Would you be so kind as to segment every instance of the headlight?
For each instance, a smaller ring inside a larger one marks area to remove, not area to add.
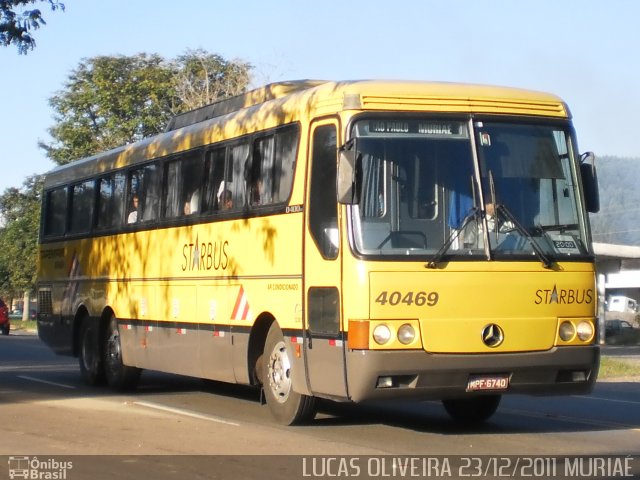
[[[407,345],[411,344],[415,339],[415,330],[412,325],[408,324],[404,324],[399,327],[397,335],[398,339],[402,344]]]
[[[388,326],[384,324],[380,324],[375,327],[373,331],[373,338],[379,345],[383,345],[390,341],[391,335],[391,331]]]
[[[594,332],[593,327],[590,322],[583,321],[578,324],[577,329],[577,337],[582,341],[586,341],[593,337]]]
[[[568,321],[564,321],[560,326],[559,335],[562,340],[566,342],[572,340],[575,334],[575,329],[572,323]]]

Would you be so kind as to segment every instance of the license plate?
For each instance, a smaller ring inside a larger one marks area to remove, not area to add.
[[[469,377],[466,391],[500,390],[504,390],[508,388],[509,384],[509,374],[504,374],[502,375],[473,375]]]

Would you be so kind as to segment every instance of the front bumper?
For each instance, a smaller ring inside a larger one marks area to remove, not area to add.
[[[581,347],[555,347],[547,351],[497,354],[433,354],[423,351],[387,351],[355,350],[346,352],[348,391],[350,400],[357,402],[367,400],[407,398],[420,399],[442,399],[468,396],[467,387],[470,376],[508,374],[510,383],[506,390],[493,391],[485,393],[549,395],[582,394],[590,392],[595,384],[599,366],[600,350],[597,345]],[[379,377],[391,377],[391,386],[380,386]],[[584,372],[584,379],[575,380],[581,376]]]

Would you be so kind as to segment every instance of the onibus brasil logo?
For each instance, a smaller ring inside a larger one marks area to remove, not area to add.
[[[38,457],[18,456],[10,456],[8,460],[9,478],[13,480],[21,478],[25,479],[42,480],[64,480],[68,479],[67,472],[73,468],[72,462],[68,461],[60,461],[50,458],[43,460],[38,459]]]

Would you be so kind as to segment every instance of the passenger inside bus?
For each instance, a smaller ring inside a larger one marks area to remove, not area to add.
[[[132,223],[136,223],[138,218],[138,211],[139,201],[138,196],[134,194],[132,197],[131,204],[131,208],[127,218],[127,223],[131,224]]]
[[[189,215],[197,213],[199,209],[199,204],[200,196],[199,189],[195,189],[189,197],[189,200],[184,203],[183,211],[185,215]]]
[[[220,197],[219,204],[219,209],[222,210],[229,210],[233,208],[233,202],[232,195],[231,191],[227,190],[224,190],[221,195]]]

